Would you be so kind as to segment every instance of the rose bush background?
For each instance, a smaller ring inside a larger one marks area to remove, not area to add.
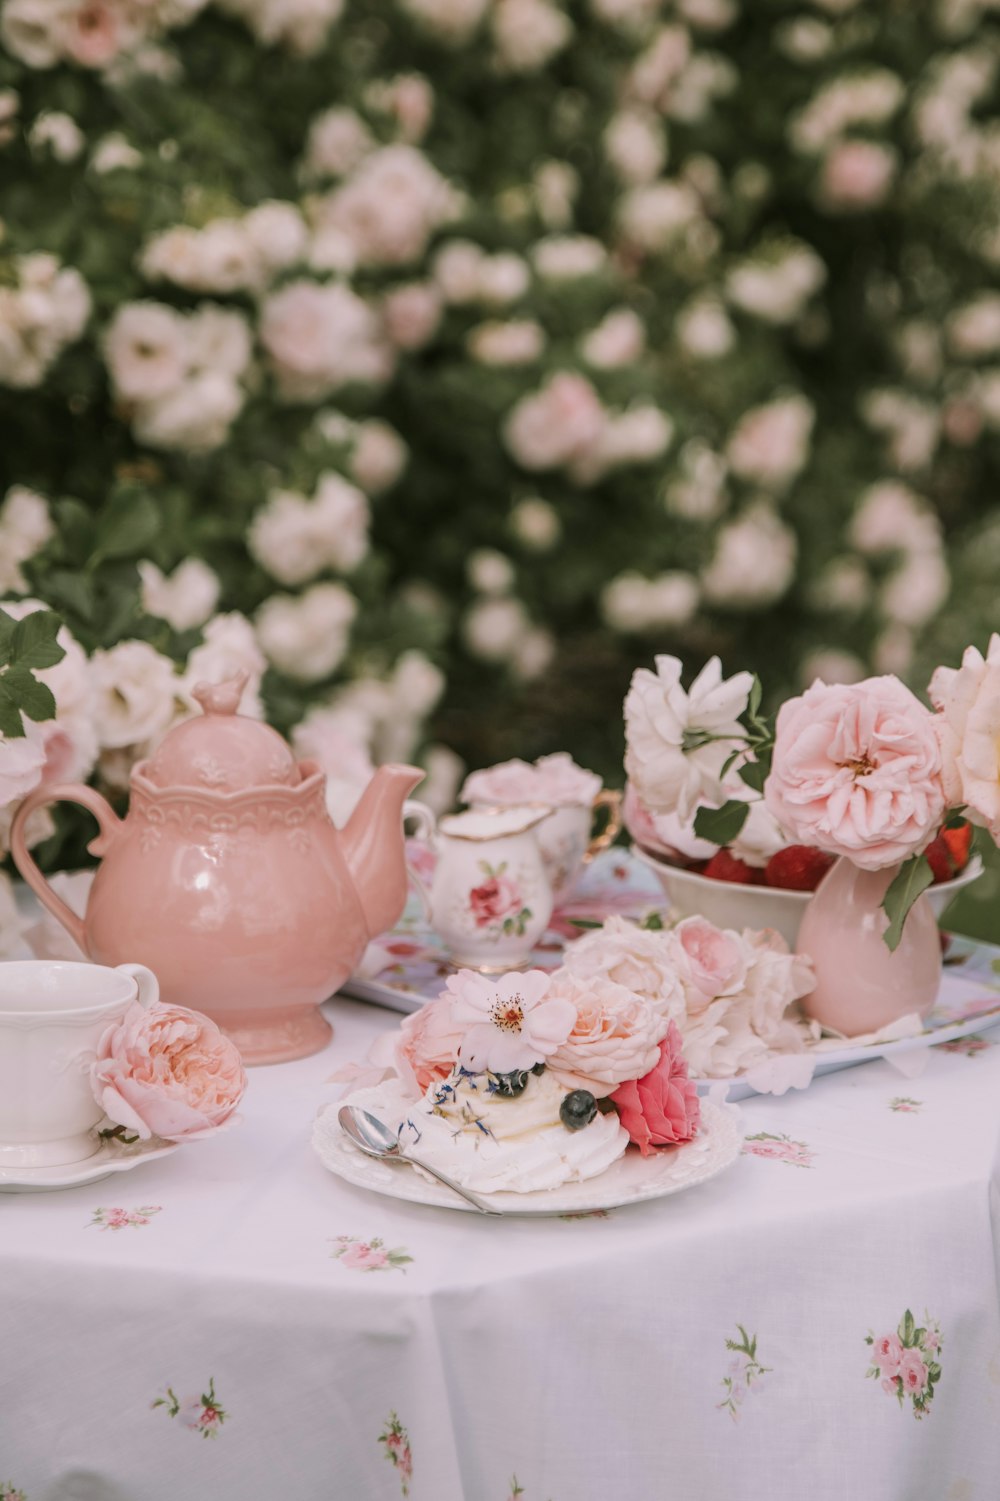
[[[0,269],[0,599],[38,599],[60,612],[82,652],[56,694],[75,772],[121,790],[132,759],[189,707],[193,679],[244,664],[253,675],[248,702],[335,772],[334,797],[346,808],[372,759],[422,756],[442,802],[465,766],[567,747],[584,763],[620,779],[622,700],[632,667],[659,650],[763,670],[777,696],[810,680],[896,671],[916,688],[995,624],[1000,383],[998,25],[988,0],[944,0],[915,10],[846,0],[673,0],[6,0],[0,11],[0,169],[5,181]],[[44,855],[50,866],[79,863],[86,824],[68,809]]]

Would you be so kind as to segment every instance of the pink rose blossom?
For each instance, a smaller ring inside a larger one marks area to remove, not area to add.
[[[821,201],[830,209],[843,212],[862,211],[878,206],[886,197],[896,172],[898,161],[897,154],[892,148],[879,143],[862,140],[844,140],[835,145],[824,162],[819,189]]]
[[[342,1265],[351,1269],[367,1270],[384,1268],[388,1263],[388,1256],[385,1251],[362,1242],[348,1246],[342,1254],[340,1258]]]
[[[611,1096],[622,1124],[643,1156],[651,1155],[653,1148],[690,1140],[696,1133],[700,1120],[700,1107],[696,1087],[688,1077],[687,1066],[683,1056],[681,1036],[675,1024],[670,1022],[666,1036],[660,1043],[658,1062],[652,1070],[640,1079],[625,1081]]]
[[[119,19],[113,7],[105,0],[86,0],[76,10],[70,19],[66,45],[70,56],[84,67],[100,68],[112,61],[122,47]]]
[[[522,398],[509,414],[504,427],[505,442],[515,461],[527,470],[538,471],[557,468],[590,455],[597,449],[605,430],[606,414],[595,388],[584,377],[562,370],[553,375],[540,390]]]
[[[448,1078],[453,1071],[464,1029],[454,1018],[450,997],[444,996],[427,1003],[403,1020],[397,1038],[393,1061],[400,1077],[414,1085],[416,1093],[422,1095],[430,1084]]]
[[[553,990],[550,976],[538,969],[487,978],[464,968],[449,979],[441,998],[449,997],[453,1021],[464,1030],[458,1050],[459,1060],[470,1070],[503,1073],[530,1068],[546,1059],[567,1039],[575,1022],[575,1009],[570,1000]]]
[[[483,802],[498,805],[516,805],[529,802],[542,802],[553,806],[590,805],[600,792],[602,783],[599,776],[578,766],[568,753],[561,752],[539,758],[532,764],[517,758],[473,773],[467,778],[460,795],[464,803]]]
[[[90,1074],[96,1097],[109,1118],[145,1140],[155,1135],[171,1140],[192,1140],[211,1134],[232,1116],[248,1084],[237,1047],[207,1017],[186,1008],[158,1003],[146,1010],[134,1002],[120,1023],[113,1024],[101,1038]]]
[[[521,894],[515,882],[505,876],[491,876],[479,886],[469,891],[469,905],[476,923],[480,927],[501,921],[507,916],[518,913],[523,905]]]
[[[900,1340],[897,1334],[892,1333],[882,1336],[875,1341],[873,1349],[873,1361],[881,1370],[883,1375],[893,1378],[899,1374],[900,1364],[904,1351]]]
[[[698,1009],[716,997],[738,993],[746,982],[750,955],[747,947],[735,932],[719,929],[703,917],[693,916],[683,920],[672,930],[673,950],[688,993],[689,1008]]]
[[[767,806],[792,841],[847,857],[864,870],[881,870],[923,850],[942,822],[945,806],[940,753],[932,716],[895,677],[883,676],[848,685],[815,683],[801,696],[787,700],[778,712],[772,769],[764,789]]]
[[[600,975],[582,976],[563,968],[553,974],[551,994],[570,1003],[576,1014],[572,1029],[547,1060],[548,1069],[568,1091],[583,1087],[598,1097],[610,1094],[618,1085],[644,1076],[657,1066],[660,1055],[659,1044],[666,1035],[669,1022],[641,997]]]
[[[904,1391],[915,1396],[920,1395],[926,1388],[928,1380],[928,1369],[918,1350],[914,1348],[903,1350],[898,1373],[902,1379]]]

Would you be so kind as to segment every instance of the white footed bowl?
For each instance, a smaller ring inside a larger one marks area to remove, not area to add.
[[[812,893],[719,881],[671,864],[634,843],[631,849],[636,858],[656,873],[670,906],[678,918],[701,914],[719,928],[771,928],[781,933],[793,950],[796,946],[799,926]],[[973,856],[964,871],[954,879],[930,887],[926,894],[938,920],[957,892],[981,875],[983,867],[979,856]]]

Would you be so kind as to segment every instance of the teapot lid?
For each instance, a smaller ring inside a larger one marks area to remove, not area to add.
[[[264,786],[296,786],[302,781],[302,774],[290,748],[278,732],[262,722],[239,714],[238,707],[249,676],[244,670],[220,684],[197,683],[191,693],[203,711],[200,716],[185,721],[171,730],[151,757],[135,769],[157,788],[187,786],[224,793],[234,793]]]

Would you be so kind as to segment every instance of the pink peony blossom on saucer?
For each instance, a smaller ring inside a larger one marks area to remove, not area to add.
[[[680,1033],[672,1021],[659,1047],[659,1058],[653,1069],[640,1079],[626,1081],[613,1092],[611,1099],[618,1111],[620,1121],[643,1156],[651,1155],[654,1148],[688,1141],[696,1134],[700,1120],[700,1107],[696,1085],[689,1079]]]
[[[543,971],[510,972],[490,979],[465,968],[449,979],[441,998],[449,999],[452,1019],[461,1032],[457,1058],[468,1070],[501,1073],[525,1070],[546,1059],[568,1036],[577,1017],[572,1002],[552,991],[550,977]]]
[[[565,1000],[576,1012],[571,1031],[547,1059],[547,1068],[568,1091],[583,1087],[598,1097],[608,1095],[623,1081],[646,1075],[657,1063],[660,1042],[667,1032],[669,1019],[632,991],[600,975],[580,976],[564,968],[554,972],[550,994]]]
[[[136,1003],[129,1008],[121,1022],[111,1025],[101,1038],[90,1075],[96,1097],[109,1118],[145,1140],[154,1135],[174,1141],[194,1140],[211,1134],[232,1116],[248,1083],[238,1049],[208,1017],[187,1008],[157,1003],[146,1009]]]
[[[766,805],[793,842],[820,848],[831,854],[847,857],[864,870],[884,869],[922,851],[940,826],[945,808],[941,754],[931,713],[895,677],[883,676],[848,685],[815,683],[801,696],[788,700],[778,712],[772,768],[765,787]]]

